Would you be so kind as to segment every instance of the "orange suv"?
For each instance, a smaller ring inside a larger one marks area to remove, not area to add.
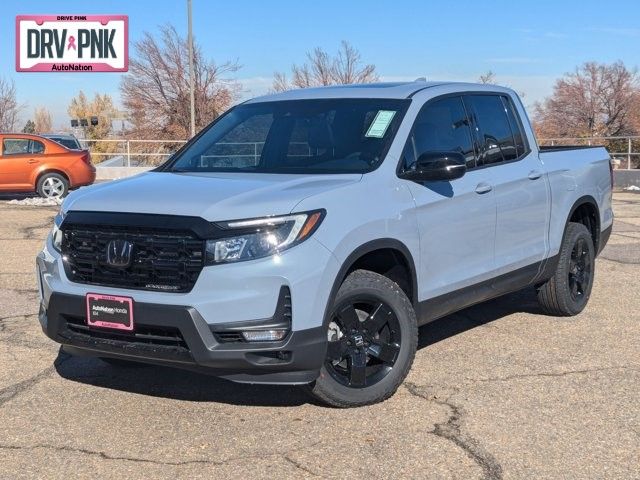
[[[95,168],[91,163],[89,150],[71,150],[54,141],[36,135],[0,133],[1,154],[0,159],[0,192],[36,192],[41,196],[47,198],[64,197],[70,189],[94,183],[95,178]]]

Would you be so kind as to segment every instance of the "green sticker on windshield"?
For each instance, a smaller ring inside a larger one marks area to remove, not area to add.
[[[365,135],[367,137],[381,138],[384,137],[386,131],[394,116],[397,111],[379,110]]]

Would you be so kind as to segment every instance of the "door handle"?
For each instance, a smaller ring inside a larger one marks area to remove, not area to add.
[[[29,159],[28,162],[30,164],[38,163],[40,161],[36,159]]]
[[[482,194],[490,192],[492,190],[492,186],[489,184],[485,182],[480,182],[476,187],[475,192],[479,194]]]
[[[528,177],[529,179],[534,180],[538,179],[542,176],[542,172],[541,172],[537,170],[533,170],[529,172]]]

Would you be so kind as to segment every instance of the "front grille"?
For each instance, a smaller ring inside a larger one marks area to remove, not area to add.
[[[65,316],[67,323],[67,328],[73,332],[83,334],[96,339],[100,338],[105,339],[118,340],[130,342],[143,343],[151,345],[177,347],[188,350],[187,344],[178,328],[172,327],[168,327],[137,325],[134,332],[100,329],[88,326],[82,318],[69,316]]]
[[[122,226],[86,225],[63,225],[63,234],[62,251],[66,275],[72,282],[123,288],[170,292],[187,292],[192,289],[204,265],[204,254],[205,242],[189,231]],[[126,240],[133,244],[131,263],[127,268],[110,267],[107,263],[107,246],[111,240]]]
[[[192,357],[188,346],[180,330],[174,327],[150,326],[138,324],[134,332],[96,329],[87,325],[83,318],[67,315],[62,315],[66,322],[66,328],[59,333],[64,338],[72,345],[86,346],[88,345],[108,351],[119,353],[136,354],[153,354],[153,357],[185,361],[191,361]]]

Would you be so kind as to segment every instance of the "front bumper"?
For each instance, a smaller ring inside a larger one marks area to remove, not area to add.
[[[203,371],[237,381],[257,383],[308,383],[317,378],[326,351],[326,331],[322,333],[324,314],[334,280],[339,270],[338,262],[328,249],[312,238],[280,254],[255,260],[204,267],[190,291],[178,293],[115,287],[72,282],[66,275],[63,256],[52,246],[51,234],[35,260],[41,304],[40,321],[46,334],[72,353],[106,357],[118,357]],[[133,299],[135,332],[130,334],[89,329],[86,323],[85,296],[89,293],[129,297]],[[290,292],[288,335],[280,342],[229,342],[217,335],[220,329],[234,331],[237,337],[239,330],[283,329],[272,325],[278,316],[279,300],[282,288]]]
[[[207,323],[194,307],[175,305],[165,305],[134,302],[135,332],[126,332],[92,329],[85,325],[86,311],[85,297],[53,292],[49,298],[48,304],[41,303],[39,318],[43,330],[48,337],[61,344],[65,350],[72,354],[118,358],[177,367],[209,373],[238,382],[278,384],[301,384],[311,382],[317,378],[326,352],[326,335],[321,327],[290,332],[281,342],[225,343],[219,342],[214,334],[216,327]],[[257,325],[255,319],[250,325]],[[265,325],[273,320],[267,319]]]

